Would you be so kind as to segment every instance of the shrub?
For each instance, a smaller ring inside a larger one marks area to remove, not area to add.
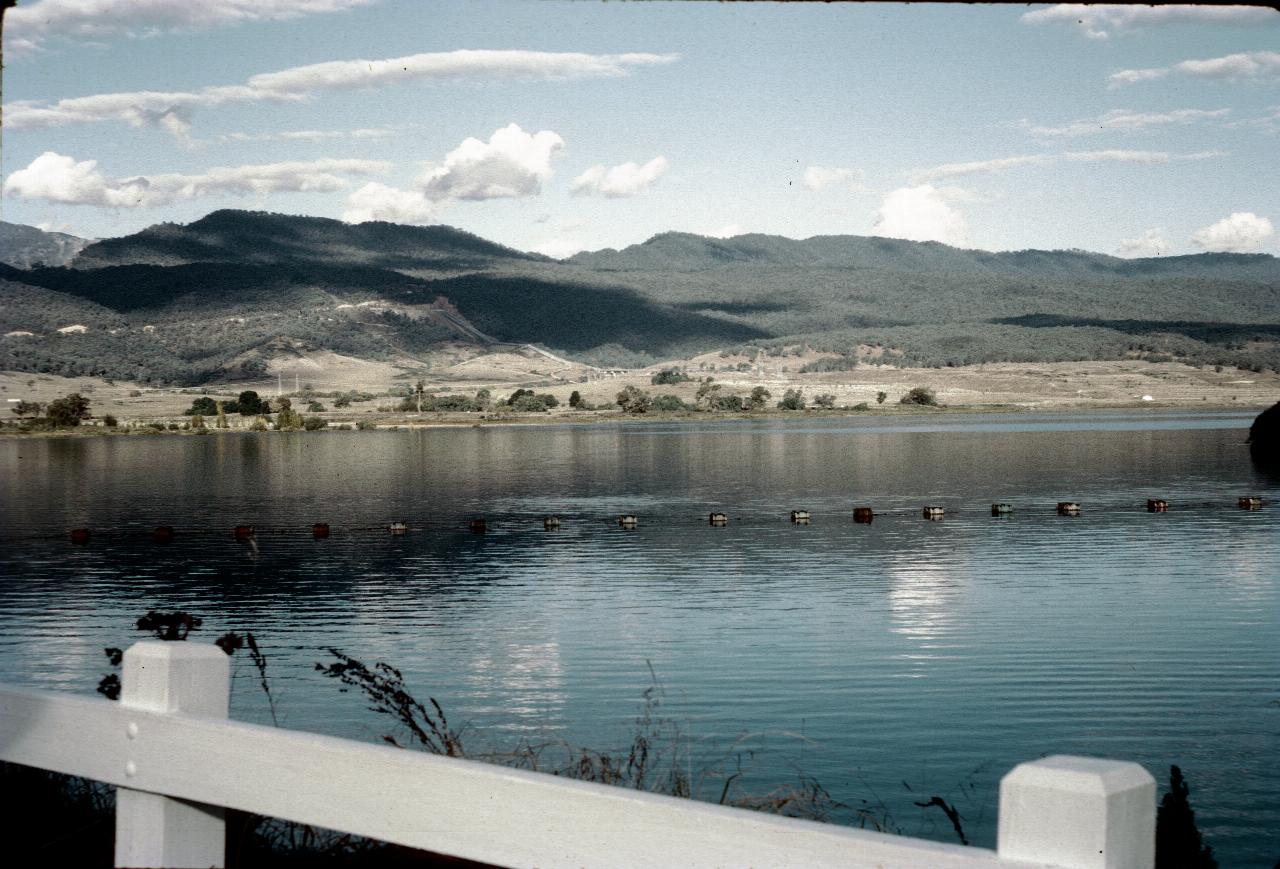
[[[577,409],[581,408],[583,404],[583,400],[579,391],[574,390],[569,397],[569,404],[570,408]]]
[[[307,411],[311,413],[325,412],[326,410],[325,406],[320,402],[315,400],[308,401]]]
[[[651,385],[669,385],[684,382],[689,382],[693,379],[680,370],[675,368],[664,369],[651,376]]]
[[[629,385],[616,395],[615,402],[624,412],[638,414],[647,412],[653,403],[649,393]]]
[[[322,418],[315,416],[307,416],[303,418],[302,424],[305,431],[315,431],[327,428],[327,422]]]
[[[189,423],[190,428],[195,429],[202,429],[206,426],[203,415],[198,414],[193,414]]]
[[[210,416],[216,415],[218,409],[217,403],[214,399],[207,397],[202,397],[194,400],[191,407],[183,412],[184,415],[195,416],[209,415]]]
[[[932,390],[927,387],[914,387],[900,399],[900,404],[905,405],[930,406],[937,406],[938,404],[936,397]]]
[[[816,396],[813,401],[815,406],[829,409],[834,407],[835,403],[835,394],[821,394]]]
[[[852,410],[857,411],[869,411],[869,404],[866,402],[861,402],[852,406]]]
[[[115,416],[108,414],[102,417],[102,422],[105,427],[114,428],[118,426],[118,421]]]
[[[263,432],[269,430],[265,419],[261,417],[257,417],[249,427],[249,430],[257,432]]]
[[[374,430],[377,428],[376,424],[371,421],[365,420],[361,420],[356,423],[356,428],[361,431]]]
[[[768,399],[771,398],[771,392],[762,386],[756,386],[752,391],[747,401],[751,410],[760,410],[765,408]]]
[[[63,398],[54,400],[47,405],[46,414],[51,424],[57,427],[74,427],[79,425],[81,421],[90,417],[89,408],[89,400],[77,393],[72,393]]]
[[[802,390],[790,389],[785,392],[782,400],[777,404],[778,408],[785,410],[803,410],[805,406],[805,401]]]
[[[883,404],[888,396],[887,392],[882,391],[878,391],[876,396],[876,400],[877,404]]]
[[[655,397],[652,402],[652,409],[656,411],[667,412],[673,412],[686,410],[687,406],[679,397],[673,394],[663,394]]]

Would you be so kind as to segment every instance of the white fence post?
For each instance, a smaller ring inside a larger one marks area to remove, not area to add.
[[[1156,783],[1153,777],[1137,763],[1058,755],[1018,765],[1000,781],[998,851],[1000,858],[1049,864],[1070,869],[1152,869],[1154,861]]]
[[[225,832],[224,809],[120,787],[117,792],[115,859],[116,867],[161,867],[165,869],[192,869],[196,867],[223,867],[225,858]],[[165,713],[178,712],[216,718],[227,718],[230,684],[228,656],[216,646],[183,642],[146,641],[137,643],[124,652],[121,706]],[[131,721],[126,725],[129,745],[141,745],[148,737],[146,727]],[[138,775],[137,758],[131,755],[124,764],[126,777]]]

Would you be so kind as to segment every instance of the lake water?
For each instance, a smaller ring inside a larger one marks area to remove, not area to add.
[[[331,648],[400,666],[415,694],[435,696],[472,744],[501,749],[522,739],[616,749],[626,745],[654,673],[663,688],[662,714],[679,724],[701,794],[717,800],[727,774],[751,793],[811,776],[845,805],[833,817],[853,823],[859,807],[908,834],[955,841],[942,812],[912,805],[937,793],[956,805],[975,844],[994,846],[997,780],[1016,763],[1054,752],[1138,760],[1166,787],[1170,763],[1184,768],[1201,830],[1225,866],[1273,866],[1280,847],[1280,503],[1252,513],[1235,507],[1241,494],[1280,500],[1280,481],[1255,471],[1243,444],[1251,415],[1140,412],[1132,415],[974,415],[709,423],[0,440],[0,648],[6,681],[88,693],[108,667],[100,649],[134,640],[133,621],[147,609],[188,610],[206,620],[196,639],[249,628],[262,640],[283,726],[375,741],[393,727],[314,669]],[[236,657],[232,716],[270,721],[249,662]],[[178,529],[171,545],[153,544],[147,532],[162,523]],[[253,546],[232,539],[234,524],[259,526]],[[853,524],[850,510],[865,504],[878,512],[872,525]],[[89,545],[72,546],[66,529],[93,528]],[[1059,500],[1080,502],[1080,517],[1056,516]],[[925,503],[947,508],[942,522],[921,519]],[[1167,498],[1169,513],[1147,514],[1146,498]],[[789,510],[811,510],[812,525],[791,525]],[[989,515],[997,500],[1016,508],[1006,520]],[[314,521],[331,523],[330,539],[312,539]],[[729,513],[728,527],[709,527],[711,510]],[[635,531],[616,526],[622,512],[640,517]],[[488,533],[468,532],[471,517],[487,517]],[[541,517],[556,513],[561,530],[543,531]],[[396,519],[411,525],[403,537],[384,530]]]

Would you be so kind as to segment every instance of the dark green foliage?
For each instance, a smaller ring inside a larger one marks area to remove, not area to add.
[[[118,419],[113,415],[107,414],[102,417],[102,422],[105,427],[114,428],[118,426]]]
[[[309,431],[317,431],[327,428],[327,423],[323,418],[315,416],[304,416],[302,423],[304,430]]]
[[[684,382],[689,382],[693,379],[678,369],[673,368],[671,369],[664,369],[657,373],[651,376],[651,385],[669,385]]]
[[[646,392],[628,384],[622,391],[617,394],[615,402],[625,413],[640,414],[647,412],[652,404],[651,396]]]
[[[1157,811],[1156,836],[1156,869],[1216,869],[1218,864],[1212,853],[1212,847],[1203,844],[1202,837],[1196,825],[1194,812],[1189,801],[1189,788],[1179,767],[1175,765],[1170,767],[1170,779],[1169,792],[1165,794]]]
[[[659,394],[652,401],[651,407],[653,411],[668,412],[674,412],[683,411],[689,409],[687,405],[677,396],[673,394]]]
[[[813,402],[815,406],[828,409],[833,408],[835,404],[835,395],[827,393],[829,394],[820,394],[814,397]]]
[[[708,394],[706,398],[706,405],[709,410],[727,412],[742,412],[745,408],[743,399],[740,395],[723,393],[716,391]]]
[[[255,416],[269,411],[264,407],[264,403],[256,391],[247,390],[240,393],[235,404],[236,411],[243,416]],[[224,404],[224,409],[230,411]],[[287,402],[287,399],[281,401]]]
[[[186,415],[203,415],[216,416],[218,411],[218,405],[216,401],[209,397],[205,396],[193,400],[192,406],[183,412]]]
[[[577,390],[573,390],[569,398],[569,406],[572,408],[577,409],[582,406],[583,400],[579,391]]]
[[[750,410],[761,410],[765,407],[769,398],[771,398],[771,392],[762,386],[756,386],[752,391],[746,402]]]
[[[505,403],[510,406],[514,406],[519,399],[525,396],[530,396],[531,398],[534,394],[532,390],[520,388],[512,393]]]
[[[326,411],[325,406],[320,402],[316,400],[309,400],[307,407],[307,411],[313,413]]]
[[[22,400],[14,405],[11,409],[20,419],[38,416],[42,407],[38,402]]]
[[[937,406],[938,403],[935,395],[932,390],[927,387],[914,387],[901,397],[899,403],[905,405],[932,406]]]
[[[876,395],[876,400],[877,404],[883,404],[888,396],[887,392],[882,391],[878,391]]]
[[[89,409],[90,401],[77,393],[71,393],[65,397],[50,402],[46,410],[47,417],[52,425],[60,428],[78,426],[81,421],[90,417]]]
[[[805,401],[802,391],[797,389],[788,389],[784,394],[783,399],[777,404],[778,408],[785,410],[803,410],[805,406]]]

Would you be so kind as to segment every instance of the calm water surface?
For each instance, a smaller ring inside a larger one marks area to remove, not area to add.
[[[757,792],[810,775],[847,806],[836,817],[849,823],[863,806],[911,835],[954,840],[942,813],[912,805],[937,793],[957,805],[974,843],[993,847],[997,780],[1017,762],[1059,752],[1136,759],[1165,784],[1170,763],[1185,769],[1201,829],[1225,866],[1273,866],[1280,844],[1280,504],[1249,513],[1234,507],[1243,493],[1280,500],[1280,482],[1254,471],[1243,443],[1251,415],[951,415],[932,418],[584,426],[0,441],[0,648],[7,680],[86,693],[107,669],[101,647],[128,644],[133,620],[148,609],[186,609],[206,619],[200,638],[249,628],[264,642],[283,726],[374,740],[391,727],[313,669],[331,647],[400,666],[415,692],[436,697],[474,743],[501,749],[524,739],[616,748],[626,744],[654,670],[666,695],[663,709],[686,733],[705,797],[716,799],[729,772]],[[270,715],[246,660],[235,663],[233,716],[263,723]],[[172,545],[154,545],[146,532],[160,523],[179,529]],[[64,532],[79,525],[95,530],[90,545],[73,548]],[[234,542],[231,526],[257,524],[256,545]],[[853,505],[876,508],[873,525],[852,524]],[[1081,502],[1080,518],[1056,517],[1057,500]],[[812,526],[791,526],[786,515],[796,507],[812,511]],[[612,521],[623,512],[640,516],[639,529],[625,532]],[[1168,514],[1146,514],[1148,496],[1169,499]],[[924,503],[948,509],[942,522],[920,519]],[[993,501],[1013,503],[1012,518],[992,519]],[[313,521],[330,522],[331,539],[311,539]],[[490,532],[469,534],[466,521],[483,514]],[[710,510],[729,513],[728,528],[708,527]],[[562,516],[561,531],[542,531],[542,515]],[[394,519],[411,523],[404,537],[383,530]]]

